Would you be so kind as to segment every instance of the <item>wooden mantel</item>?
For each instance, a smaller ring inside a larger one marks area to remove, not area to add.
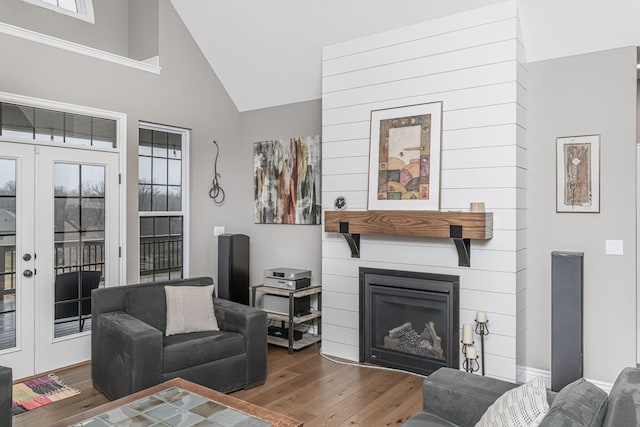
[[[360,244],[360,234],[372,234],[401,235],[423,237],[448,238],[453,239],[459,256],[459,266],[470,266],[470,239],[487,240],[492,238],[493,232],[493,215],[489,212],[454,212],[432,211],[325,211],[325,231],[342,233],[351,248],[352,257],[359,258]]]

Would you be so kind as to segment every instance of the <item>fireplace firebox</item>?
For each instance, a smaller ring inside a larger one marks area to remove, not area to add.
[[[427,375],[442,367],[459,368],[459,276],[367,268],[360,267],[359,272],[360,294],[360,362],[370,363]]]

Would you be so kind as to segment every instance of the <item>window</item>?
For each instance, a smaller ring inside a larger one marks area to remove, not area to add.
[[[49,9],[54,11],[80,19],[91,23],[95,23],[94,13],[92,0],[23,0],[23,1]]]
[[[0,135],[5,137],[81,145],[105,148],[116,148],[117,120],[94,117],[9,103],[0,103]]]
[[[187,181],[188,130],[148,124],[140,124],[139,133],[139,151],[138,155],[139,169],[140,258],[140,282],[146,282],[167,280],[186,277],[186,251],[188,247],[186,240],[188,233],[186,211],[188,190]]]

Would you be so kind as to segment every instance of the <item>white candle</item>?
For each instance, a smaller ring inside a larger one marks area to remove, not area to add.
[[[466,358],[472,360],[477,359],[477,351],[475,347],[473,346],[468,346],[466,349]]]
[[[487,313],[482,311],[478,311],[476,314],[476,321],[479,323],[487,323]]]
[[[473,334],[472,325],[470,324],[464,323],[463,326],[462,340],[463,344],[473,344]]]

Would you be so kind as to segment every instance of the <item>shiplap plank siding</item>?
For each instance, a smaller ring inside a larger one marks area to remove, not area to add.
[[[507,1],[475,10],[323,48],[323,116],[322,121],[323,143],[323,207],[332,209],[334,199],[340,195],[347,198],[347,209],[366,210],[367,202],[370,120],[372,110],[439,101],[443,101],[443,123],[441,163],[441,210],[468,210],[470,202],[483,201],[487,209],[494,213],[494,238],[487,241],[472,241],[471,268],[459,267],[456,249],[450,240],[387,236],[361,236],[361,259],[352,258],[345,240],[338,233],[323,233],[322,253],[323,287],[323,353],[356,361],[359,357],[358,320],[359,267],[367,267],[458,275],[460,279],[460,325],[472,322],[477,310],[488,311],[492,333],[485,342],[487,375],[512,381],[516,379],[517,342],[520,334],[516,317],[526,309],[526,301],[522,301],[526,284],[517,284],[524,266],[522,260],[526,250],[526,71],[523,43],[518,36],[519,26],[515,1]]]
[[[467,69],[457,70],[451,72],[432,75],[406,80],[394,81],[384,84],[362,87],[356,87],[351,89],[323,94],[323,108],[332,108],[395,99],[407,103],[406,99],[419,95],[472,88],[482,86],[495,85],[509,81],[517,81],[517,64],[514,60]],[[410,100],[409,104],[416,103]]]
[[[450,111],[492,105],[502,104],[516,101],[521,87],[515,82],[506,82],[492,85],[460,89],[455,91],[443,92],[412,97],[410,100],[412,104],[419,104],[437,101],[442,101],[444,111]],[[323,123],[325,127],[343,123],[362,122],[368,122],[370,118],[370,111],[388,108],[397,106],[397,101],[392,100],[383,101],[328,109],[323,110]]]
[[[528,75],[526,63],[526,55],[520,23],[518,19],[516,27],[516,32],[518,44],[517,52],[518,70],[518,130],[516,143],[521,149],[518,154],[518,166],[526,171],[527,167],[526,160],[527,136],[527,99]],[[518,251],[517,262],[517,306],[518,314],[516,318],[516,366],[526,366],[526,342],[527,326],[526,319],[527,303],[526,296],[527,284],[526,277],[527,259],[526,238],[523,248]],[[526,231],[526,217],[520,218],[517,226],[519,230]],[[524,177],[520,177],[518,181],[519,188],[527,188],[526,173]],[[518,381],[527,381],[522,377],[516,377]],[[520,205],[524,209],[526,205],[524,201]],[[522,370],[517,370],[517,374],[522,374]]]
[[[325,161],[329,159],[339,158],[343,159],[351,157],[360,157],[364,156],[368,158],[369,146],[369,138],[364,138],[359,140],[329,142],[324,143],[322,148],[323,150],[322,157],[323,155],[323,169],[324,171]]]

